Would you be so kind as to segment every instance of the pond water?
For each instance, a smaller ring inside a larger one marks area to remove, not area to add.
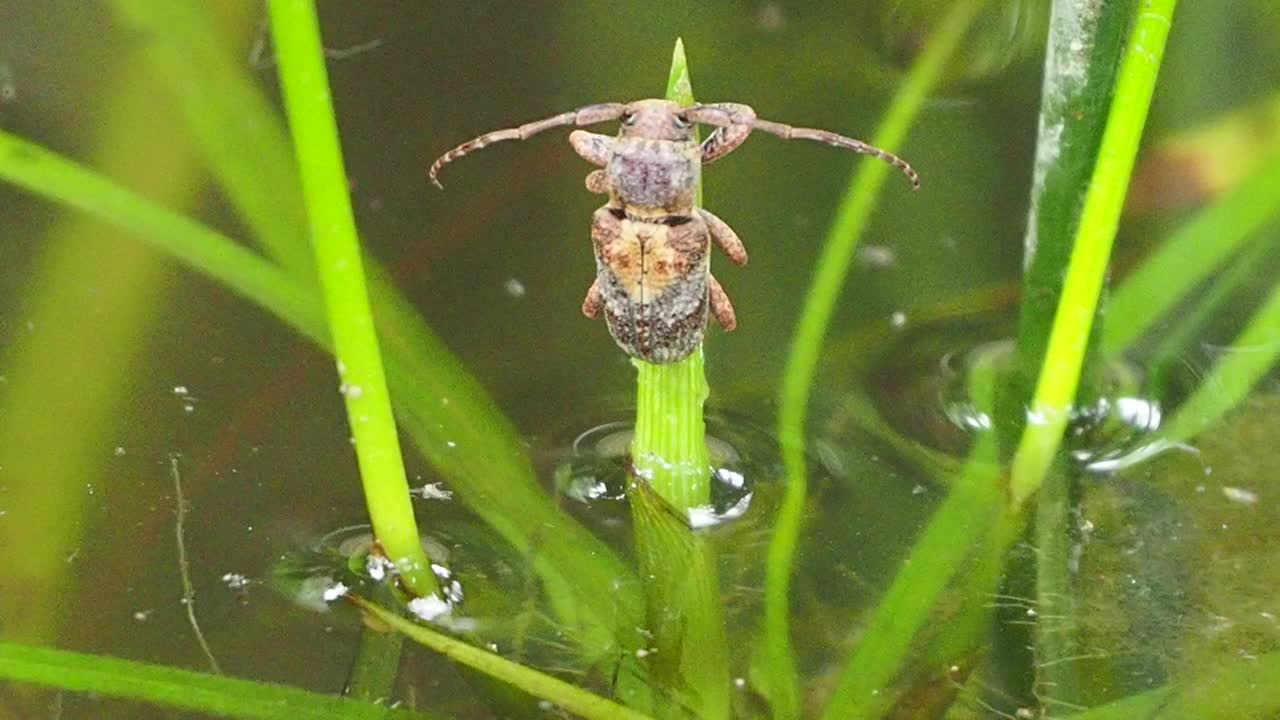
[[[212,655],[227,674],[337,694],[347,682],[363,627],[353,611],[302,608],[272,583],[282,558],[323,540],[359,536],[368,520],[331,357],[272,315],[118,228],[0,183],[0,639],[206,671]],[[842,2],[626,5],[595,3],[322,3],[321,18],[354,207],[363,241],[397,288],[516,429],[512,446],[545,490],[545,509],[633,563],[624,461],[635,404],[635,371],[603,327],[578,311],[595,272],[588,223],[600,200],[581,184],[588,169],[558,132],[489,149],[447,169],[443,194],[425,182],[432,159],[467,138],[588,104],[661,95],[674,39],[682,35],[699,99],[749,103],[764,118],[870,138],[943,1],[886,0],[851,9]],[[810,491],[791,589],[792,629],[808,717],[828,698],[885,590],[958,477],[974,440],[993,432],[990,407],[971,395],[967,371],[982,358],[1009,358],[1017,318],[1047,16],[1043,2],[994,3],[926,103],[901,152],[922,174],[920,192],[891,177],[878,198],[826,336],[808,414]],[[931,635],[908,680],[898,679],[893,717],[1054,717],[1181,681],[1229,661],[1264,662],[1280,648],[1274,373],[1219,429],[1145,458],[1146,437],[1211,368],[1274,282],[1274,253],[1258,252],[1232,298],[1183,353],[1160,357],[1162,325],[1113,368],[1072,435],[1070,479],[1057,494],[1067,571],[1057,587],[1034,564],[1053,539],[1021,527],[977,613],[944,606],[936,622],[979,627],[963,654]],[[737,230],[752,258],[742,269],[715,256],[714,270],[738,309],[734,333],[710,327],[705,344],[715,505],[697,522],[718,566],[736,714],[767,717],[751,644],[758,636],[770,529],[786,490],[776,429],[779,388],[801,306],[835,210],[863,157],[762,135],[705,171],[705,204]],[[0,128],[63,154],[256,249],[243,204],[219,190],[188,98],[234,92],[215,84],[192,87],[182,63],[215,68],[214,52],[274,107],[280,100],[261,2],[226,2],[202,11],[223,45],[167,55],[151,34],[160,3],[0,2]],[[480,627],[453,628],[512,657],[610,695],[620,680],[581,659],[540,591],[540,546],[513,548],[493,512],[465,503],[458,476],[428,460],[406,432],[406,461],[428,547],[448,555]],[[1280,17],[1270,0],[1179,7],[1146,136],[1153,142],[1273,98],[1280,83]],[[447,718],[554,717],[557,713],[425,650],[406,646],[395,698]],[[1222,189],[1178,186],[1179,169],[1144,162],[1112,257],[1119,278]],[[127,700],[0,684],[0,718],[196,717]],[[285,230],[301,227],[291,190],[264,187],[256,198]],[[1237,178],[1253,160],[1233,137],[1192,137],[1225,144],[1218,177]],[[504,436],[507,421],[478,416],[458,437]],[[1030,652],[1036,618],[1063,636]],[[974,577],[992,569],[972,559]]]

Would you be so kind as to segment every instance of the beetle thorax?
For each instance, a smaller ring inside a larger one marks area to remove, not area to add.
[[[696,142],[660,140],[632,137],[617,138],[613,154],[606,169],[615,201],[638,215],[657,214],[687,214],[692,212],[700,169],[701,150]]]

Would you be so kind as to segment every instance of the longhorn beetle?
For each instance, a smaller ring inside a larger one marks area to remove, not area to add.
[[[794,127],[757,118],[751,106],[734,103],[698,104],[686,108],[667,100],[649,99],[592,105],[513,128],[487,133],[460,145],[439,157],[430,168],[429,179],[441,190],[438,174],[445,164],[497,142],[524,139],[553,128],[621,121],[616,138],[575,129],[569,143],[580,156],[599,167],[586,177],[587,190],[610,197],[593,215],[591,232],[598,272],[581,308],[588,318],[597,318],[602,309],[612,337],[628,355],[653,363],[673,363],[686,357],[702,342],[709,310],[726,332],[736,327],[735,312],[723,288],[709,271],[709,246],[713,240],[737,266],[747,263],[747,253],[736,233],[716,215],[694,204],[702,165],[716,161],[742,144],[754,129],[789,139],[812,140],[876,157],[896,167],[918,188],[918,175],[903,159],[866,143],[828,131]],[[693,127],[699,123],[717,128],[698,144]]]

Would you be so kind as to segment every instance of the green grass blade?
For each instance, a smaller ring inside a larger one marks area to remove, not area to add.
[[[1011,481],[1011,502],[1017,507],[1037,490],[1059,447],[1075,399],[1085,355],[1125,195],[1170,28],[1176,0],[1141,0],[1121,64],[1106,126],[1086,196],[1063,287],[1029,413],[1029,419],[1012,460]]]
[[[1251,236],[1280,213],[1280,152],[1273,152],[1261,166],[1214,204],[1200,211],[1180,228],[1120,284],[1108,302],[1107,318],[1102,330],[1101,352],[1106,356],[1116,356],[1175,308],[1178,302],[1212,274]]]
[[[856,246],[871,216],[889,168],[882,163],[864,162],[859,166],[832,223],[805,300],[784,373],[778,425],[786,476],[786,491],[775,526],[766,561],[763,674],[769,684],[764,690],[776,717],[787,719],[800,717],[800,693],[788,626],[790,577],[807,496],[807,470],[805,456],[805,431],[808,402],[818,359],[834,307],[839,299]],[[871,143],[893,153],[900,145],[985,0],[959,0],[953,6],[928,41],[889,108]]]
[[[0,642],[0,677],[12,682],[36,684],[73,692],[82,692],[127,699],[217,716],[261,720],[425,720],[436,716],[385,707],[285,686],[214,675],[114,658]]]
[[[374,618],[418,643],[444,655],[457,662],[515,687],[534,696],[551,702],[560,708],[588,720],[645,720],[646,716],[580,688],[428,628],[356,596],[348,596],[350,600]]]
[[[327,336],[319,301],[313,292],[258,255],[224,236],[178,213],[159,206],[111,181],[33,143],[0,130],[0,178],[53,201],[81,210],[138,235],[155,247],[287,320],[310,339],[317,340]]]
[[[1144,720],[1202,720],[1208,718],[1256,719],[1275,718],[1280,711],[1280,684],[1275,679],[1280,676],[1280,653],[1273,652],[1262,656],[1244,659],[1219,667],[1205,668],[1203,673],[1174,685],[1169,685],[1070,715],[1071,720],[1131,720],[1138,717]]]
[[[413,592],[425,596],[439,589],[419,537],[366,284],[337,128],[332,106],[318,21],[312,0],[273,0],[269,3],[272,31],[309,219],[314,252],[333,340],[335,360],[374,533],[387,557],[397,565],[403,583]]]
[[[296,164],[282,119],[254,78],[240,48],[217,31],[214,14],[226,15],[234,12],[235,4],[212,5],[194,0],[110,0],[115,15],[130,32],[126,37],[138,45],[153,72],[165,81],[209,169],[242,220],[269,255],[305,283],[314,283],[314,266],[305,230],[306,216],[300,190]],[[257,27],[261,10],[253,4],[241,6],[235,24],[246,29]]]

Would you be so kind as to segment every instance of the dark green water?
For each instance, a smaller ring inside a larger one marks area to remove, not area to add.
[[[0,638],[206,670],[182,603],[171,458],[176,457],[188,503],[183,530],[199,620],[213,653],[227,673],[338,693],[348,674],[360,623],[348,614],[305,612],[264,584],[281,555],[367,518],[330,359],[270,316],[124,233],[3,184],[0,210]],[[745,102],[770,119],[868,137],[941,3],[901,0],[860,4],[761,2],[710,7],[692,3],[321,3],[331,79],[361,238],[426,320],[517,426],[548,489],[559,468],[591,466],[607,481],[611,459],[573,457],[573,439],[603,425],[630,420],[635,373],[599,324],[578,310],[594,273],[587,223],[599,200],[581,186],[587,169],[559,132],[490,149],[447,169],[444,194],[426,184],[426,169],[439,153],[479,133],[593,103],[660,95],[675,36],[683,36],[700,100]],[[955,377],[971,352],[1013,336],[1036,129],[1045,8],[1011,1],[986,18],[900,151],[922,174],[920,193],[892,178],[883,191],[832,323],[811,407],[813,499],[794,582],[795,637],[812,696],[820,697],[933,507],[980,424]],[[1212,481],[1149,484],[1162,466],[1090,476],[1073,497],[1083,572],[1133,580],[1111,595],[1083,582],[1078,597],[1084,694],[1099,703],[1167,683],[1225,659],[1280,649],[1277,602],[1275,444],[1251,429],[1275,423],[1274,403],[1259,402],[1203,450]],[[705,204],[737,229],[752,256],[747,268],[712,261],[739,314],[735,333],[707,332],[710,432],[725,441],[725,467],[745,475],[753,493],[749,512],[716,528],[731,636],[747,638],[759,611],[760,564],[781,473],[773,436],[777,390],[803,295],[835,208],[861,158],[764,135],[705,171]],[[213,184],[167,83],[107,3],[0,1],[0,127],[97,168],[144,194],[239,238],[248,234]],[[1268,0],[1182,4],[1145,137],[1155,140],[1273,96],[1280,84],[1280,15]],[[1000,622],[990,638],[990,662],[948,717],[997,717],[1033,701],[1026,626]],[[522,561],[455,500],[417,499],[418,514],[460,553],[515,593]],[[475,707],[486,686],[427,652],[410,651],[401,678],[402,697],[463,717],[489,717]],[[176,714],[129,703],[0,685],[0,718],[172,717]],[[257,3],[218,3],[229,42],[273,102],[279,96]],[[1114,255],[1121,274],[1191,212],[1157,190],[1156,207],[1124,221]],[[1245,317],[1229,310],[1158,396],[1137,400],[1172,404],[1212,362]],[[627,552],[626,512],[608,498],[585,503],[566,494],[557,501],[597,534]],[[1034,540],[1018,547],[1005,594],[1025,599]],[[1276,263],[1267,260],[1242,295],[1250,305],[1270,289]],[[410,451],[410,482],[419,487],[442,479]],[[734,678],[746,675],[746,658],[734,659]]]

